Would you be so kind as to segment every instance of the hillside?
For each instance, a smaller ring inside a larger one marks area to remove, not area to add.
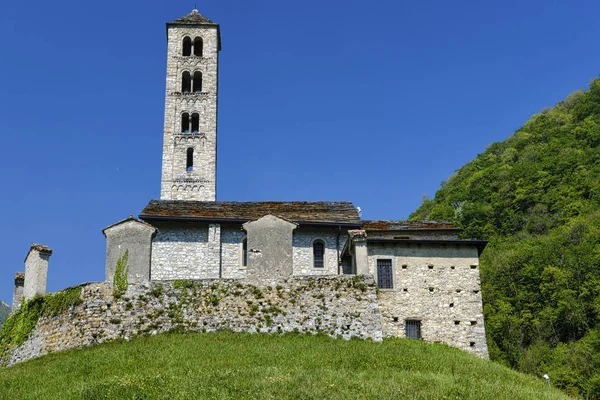
[[[400,339],[387,340],[383,344],[370,341],[332,339],[324,336],[298,335],[277,336],[223,333],[211,334],[169,334],[139,338],[129,342],[115,342],[86,349],[57,353],[8,368],[0,369],[0,399],[7,399],[193,399],[334,398],[393,399],[408,398],[431,399],[453,398],[470,399],[567,399],[557,390],[548,389],[544,380],[520,374],[494,363],[488,362],[447,346]]]
[[[518,370],[538,375],[548,372],[555,384],[570,393],[584,394],[591,398],[600,398],[600,329],[598,325],[600,309],[600,148],[600,80],[595,79],[587,92],[574,92],[564,101],[535,115],[512,136],[503,142],[493,144],[444,183],[433,199],[425,201],[410,219],[450,220],[464,229],[464,236],[488,239],[490,243],[481,260],[484,307],[490,357]]]
[[[7,304],[2,301],[0,301],[0,328],[4,322],[4,321],[8,316],[10,312],[11,308]]]

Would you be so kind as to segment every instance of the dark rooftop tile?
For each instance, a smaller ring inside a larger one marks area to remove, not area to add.
[[[439,222],[433,221],[398,221],[379,220],[375,221],[363,221],[363,230],[406,230],[454,230],[458,231],[461,230],[450,223],[443,221]]]
[[[158,200],[152,200],[140,214],[140,218],[145,220],[168,219],[215,219],[244,221],[255,220],[270,214],[294,222],[333,223],[349,223],[360,224],[360,218],[355,208],[351,202],[212,202],[190,201]]]

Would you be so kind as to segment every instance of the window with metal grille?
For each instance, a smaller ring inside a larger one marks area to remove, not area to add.
[[[406,320],[405,323],[406,338],[420,340],[421,338],[421,321],[417,320]]]
[[[319,240],[318,240],[314,242],[313,243],[313,267],[316,268],[324,268],[324,252],[325,246],[323,241]]]
[[[382,289],[389,289],[393,288],[392,263],[392,259],[377,259],[377,267],[378,287]]]

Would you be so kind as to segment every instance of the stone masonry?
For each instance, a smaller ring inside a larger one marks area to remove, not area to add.
[[[168,48],[165,111],[161,190],[161,199],[214,201],[216,197],[216,156],[217,134],[218,71],[220,44],[219,26],[207,20],[195,10],[192,14],[167,25],[167,44]],[[182,92],[182,77],[185,71],[193,77],[195,72],[202,72],[202,90],[197,92],[194,90],[187,93]],[[186,37],[191,39],[202,38],[203,50],[202,56],[183,56],[183,42]],[[183,114],[191,115],[195,113],[199,114],[199,132],[182,132],[182,122]],[[193,149],[193,169],[186,171],[187,149]]]
[[[338,254],[344,246],[348,236],[345,232],[339,233],[331,230],[323,229],[313,229],[301,228],[294,233],[293,242],[293,271],[294,275],[338,275]],[[325,264],[324,268],[313,268],[313,244],[316,240],[320,240],[324,242],[325,246]],[[339,250],[336,248],[339,244]]]
[[[385,337],[405,337],[405,321],[413,319],[421,322],[422,339],[431,342],[442,342],[485,358],[488,356],[484,325],[482,299],[480,289],[478,257],[477,250],[472,246],[450,245],[416,245],[393,246],[382,244],[369,244],[369,271],[377,275],[377,259],[391,259],[393,272],[393,289],[381,289],[379,295],[379,302],[382,314],[383,333]]]
[[[48,267],[49,259],[53,251],[44,245],[37,244],[33,244],[28,253],[25,260],[25,274],[23,294],[24,299],[28,300],[32,298],[36,295],[42,295],[46,294]]]
[[[20,308],[23,297],[25,275],[22,271],[15,274],[14,285],[13,297],[12,308],[12,312],[13,312]]]
[[[313,333],[321,332],[331,336],[345,339],[358,338],[382,341],[381,320],[378,307],[375,283],[371,276],[360,277],[325,277],[295,278],[259,288],[242,282],[229,280],[209,281],[180,281],[130,286],[125,298],[114,299],[111,284],[100,283],[85,285],[82,290],[83,303],[56,317],[41,317],[28,340],[0,361],[10,365],[49,353],[119,339],[129,339],[138,335],[167,332],[172,330],[210,332],[225,330],[240,332],[281,334],[286,332]]]
[[[112,282],[118,259],[128,252],[128,281],[131,283],[142,284],[150,281],[152,239],[157,234],[157,229],[148,224],[131,217],[112,225],[102,230],[106,238],[106,264],[105,273],[107,282]]]
[[[290,278],[293,274],[293,247],[292,243],[293,231],[297,228],[297,224],[282,219],[272,215],[267,215],[255,221],[247,222],[243,226],[247,233],[248,241],[248,263],[246,279],[251,281],[256,284],[263,284],[270,281]]]
[[[183,226],[178,227],[168,226],[158,226],[159,232],[154,240],[152,250],[152,280],[199,279],[214,279],[219,278],[219,265],[214,263],[209,263],[209,229],[207,225]]]

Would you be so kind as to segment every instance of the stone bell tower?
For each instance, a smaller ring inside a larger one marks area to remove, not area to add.
[[[194,10],[191,13],[167,24],[167,67],[161,190],[161,200],[185,200],[216,201],[217,106],[218,102],[218,64],[221,45],[219,26]]]

